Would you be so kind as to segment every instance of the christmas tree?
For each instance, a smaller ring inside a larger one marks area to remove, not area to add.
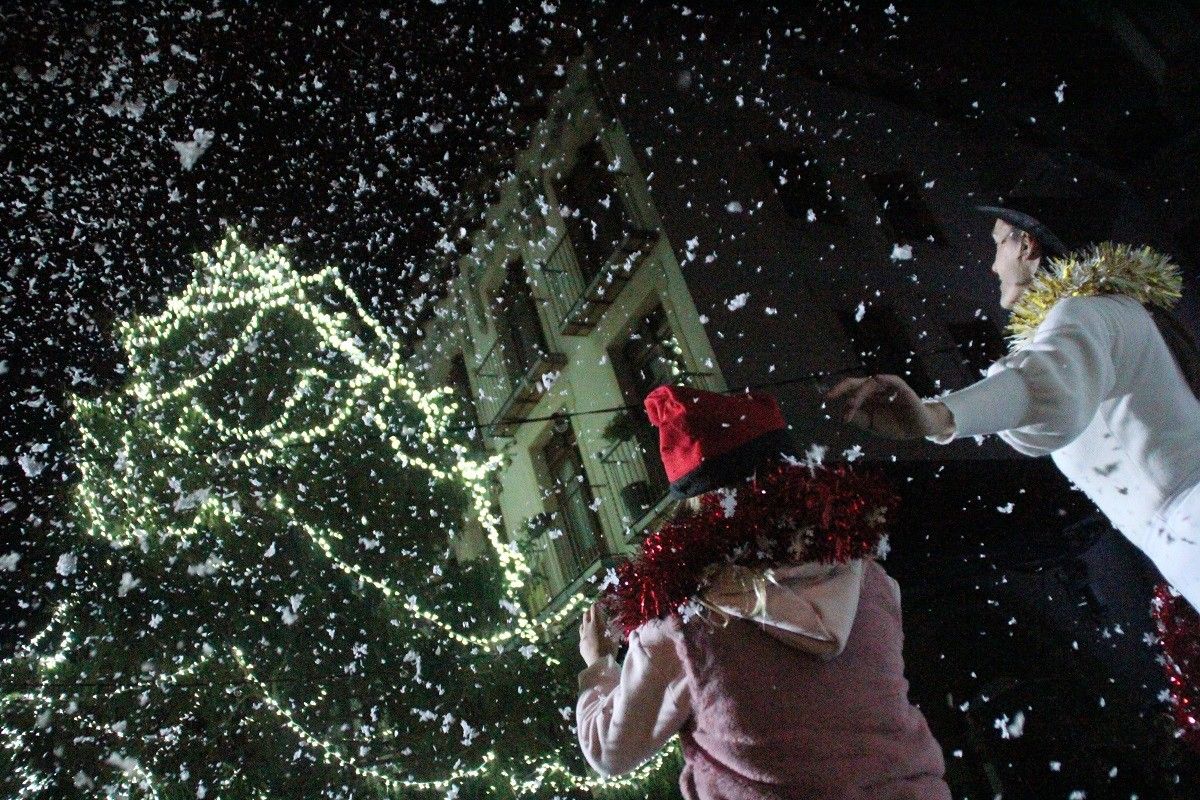
[[[69,525],[59,536],[55,603],[46,624],[1,665],[0,791],[11,797],[161,797],[588,796],[594,792],[644,796],[653,784],[671,781],[673,753],[664,754],[626,779],[605,781],[587,773],[572,735],[576,658],[558,631],[586,600],[579,596],[551,618],[532,617],[521,600],[530,572],[520,548],[507,540],[489,503],[489,476],[502,462],[469,447],[451,389],[422,387],[402,366],[402,347],[364,308],[332,267],[301,275],[281,249],[252,250],[231,232],[212,254],[198,254],[195,280],[160,313],[120,323],[117,331],[128,358],[128,380],[119,390],[98,398],[74,397],[78,472]],[[451,541],[472,531],[490,543],[484,557],[461,563],[451,557]]]

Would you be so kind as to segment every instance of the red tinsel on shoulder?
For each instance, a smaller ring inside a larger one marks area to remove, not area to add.
[[[1200,613],[1163,582],[1156,587],[1153,603],[1153,614],[1163,652],[1163,662],[1169,686],[1170,704],[1179,735],[1193,751],[1200,753]]]
[[[617,583],[607,589],[600,601],[626,636],[647,621],[675,613],[701,592],[710,567],[729,563],[761,569],[799,562],[841,563],[882,553],[886,546],[885,522],[898,504],[898,497],[882,477],[842,466],[827,468],[783,461],[760,472],[728,498],[716,492],[704,496],[699,514],[667,523],[644,540],[638,555],[616,567]]]

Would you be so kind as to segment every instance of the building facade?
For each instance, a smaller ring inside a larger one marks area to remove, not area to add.
[[[820,390],[842,375],[880,370],[903,375],[926,396],[966,384],[999,353],[1000,331],[980,297],[993,290],[962,281],[976,311],[952,319],[926,306],[919,279],[966,260],[963,212],[947,213],[940,193],[909,163],[963,156],[959,141],[927,142],[925,153],[908,153],[903,163],[835,142],[816,155],[746,118],[738,121],[749,146],[717,130],[696,132],[689,140],[649,125],[663,121],[660,88],[643,80],[616,90],[584,58],[574,62],[481,225],[461,237],[453,288],[441,301],[410,361],[415,373],[457,388],[479,446],[508,456],[497,486],[497,503],[510,538],[533,554],[538,573],[529,601],[534,609],[552,611],[662,516],[668,482],[657,457],[657,434],[637,408],[650,389],[669,381],[717,391],[752,385],[778,395],[798,445],[826,447],[832,457],[871,458],[871,444],[829,419]],[[950,447],[957,458],[1012,458],[1012,453],[993,443]],[[911,113],[882,108],[864,114],[877,126],[915,126]],[[830,105],[868,102],[815,86],[796,87],[811,97],[825,91]],[[841,163],[840,173],[862,171],[860,184],[833,180],[822,164]],[[899,446],[902,459],[928,459],[929,444]],[[467,537],[455,546],[469,558],[482,544]],[[729,119],[708,114],[717,128]]]

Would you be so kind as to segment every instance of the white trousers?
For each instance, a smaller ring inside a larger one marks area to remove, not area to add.
[[[1193,607],[1200,610],[1200,483],[1178,495],[1153,517],[1140,546],[1175,590],[1184,596]]]

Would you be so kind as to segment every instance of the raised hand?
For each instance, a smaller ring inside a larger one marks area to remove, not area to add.
[[[616,653],[616,647],[607,634],[607,618],[603,610],[594,605],[585,611],[579,628],[580,640],[579,646],[580,654],[588,667],[607,655]]]
[[[953,429],[952,414],[940,403],[925,403],[899,376],[882,374],[861,378],[845,378],[824,395],[829,400],[844,398],[842,405],[842,420],[876,435],[897,439],[918,439],[932,435],[944,435]]]

